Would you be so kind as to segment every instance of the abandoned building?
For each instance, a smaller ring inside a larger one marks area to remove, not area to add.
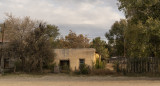
[[[54,53],[55,51],[56,56],[54,60],[54,61],[58,67],[59,66],[62,70],[63,69],[67,67],[69,67],[69,69],[73,71],[78,70],[81,64],[85,64],[92,68],[95,63],[96,63],[96,59],[99,59],[100,58],[98,54],[94,53],[97,51],[95,49],[91,48],[82,48],[80,49],[54,49]]]
[[[7,54],[3,49],[6,47],[9,42],[8,40],[3,40],[3,43],[2,40],[0,40],[0,50],[1,48],[0,52],[1,50],[0,55],[0,72],[5,71],[7,71],[14,67],[14,63],[13,59],[12,59],[5,57],[4,53],[5,54]]]
[[[54,59],[54,63],[55,63],[57,68],[59,69],[57,70],[63,70],[63,69],[65,70],[67,68],[71,70],[72,71],[79,70],[79,68],[81,64],[85,64],[89,67],[92,68],[93,66],[94,65],[95,65],[97,59],[99,59],[100,62],[100,58],[98,54],[97,54],[95,49],[93,48],[79,48],[77,49],[54,49],[54,51],[53,51],[56,55]],[[0,72],[14,68],[14,59],[8,58],[7,58],[3,55],[1,55],[5,53],[3,52],[1,52],[0,57]],[[2,42],[0,40],[0,47],[2,47],[4,48],[8,43],[10,41],[3,41],[3,46],[2,46]]]

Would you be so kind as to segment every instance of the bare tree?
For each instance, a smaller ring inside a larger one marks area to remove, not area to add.
[[[59,31],[57,26],[51,25],[46,25],[48,24],[41,22],[43,21],[34,21],[29,18],[31,17],[18,18],[20,17],[14,17],[14,16],[10,14],[6,14],[7,17],[5,21],[6,25],[5,37],[10,40],[9,46],[7,48],[9,53],[10,51],[11,55],[9,56],[15,57],[15,58],[20,60],[21,62],[22,67],[21,67],[23,71],[29,71],[27,72],[38,70],[43,70],[43,66],[44,64],[47,65],[53,61],[54,54],[52,49],[51,47],[51,43],[59,34],[58,30]]]

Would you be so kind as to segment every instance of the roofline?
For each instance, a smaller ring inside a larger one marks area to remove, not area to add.
[[[64,48],[59,48],[55,49],[52,50],[94,50],[96,53],[96,49],[92,48],[66,48],[68,49]]]
[[[57,49],[95,49],[93,48],[54,48]]]

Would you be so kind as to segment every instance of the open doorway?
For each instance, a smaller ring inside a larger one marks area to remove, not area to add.
[[[5,58],[4,61],[4,68],[7,68],[5,69],[9,68],[9,58]]]
[[[69,72],[70,68],[70,61],[68,60],[60,60],[60,72]]]

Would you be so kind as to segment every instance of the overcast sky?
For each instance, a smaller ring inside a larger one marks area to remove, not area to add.
[[[16,16],[18,17],[29,16],[33,19],[41,20],[45,21],[50,24],[53,24],[58,26],[60,30],[60,32],[63,36],[68,34],[69,30],[73,30],[71,31],[78,33],[76,34],[81,34],[81,33],[88,36],[91,39],[96,37],[99,36],[104,40],[106,40],[104,34],[109,30],[111,26],[114,22],[124,18],[124,17],[123,13],[119,11],[117,5],[116,6],[117,0],[0,0],[0,22],[4,22],[2,21],[6,18],[5,17],[4,13],[11,13]]]

